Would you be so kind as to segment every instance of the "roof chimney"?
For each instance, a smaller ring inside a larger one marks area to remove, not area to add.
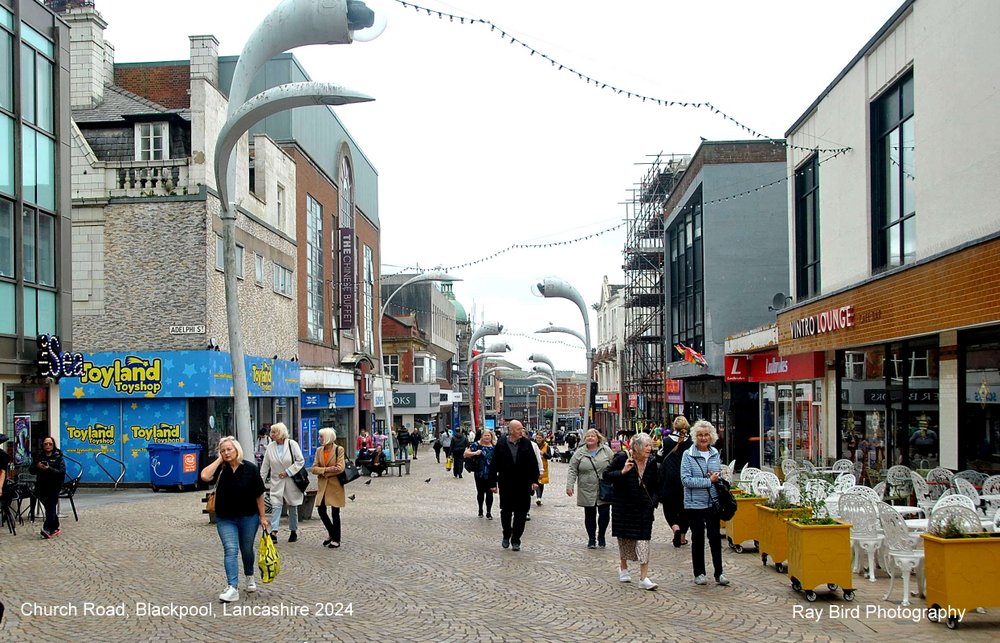
[[[104,87],[114,81],[107,71],[113,66],[113,48],[109,47],[104,39],[104,30],[107,24],[91,3],[84,0],[75,2],[70,1],[59,8],[60,16],[70,25],[71,77],[71,108],[76,109],[91,109],[103,103]]]
[[[189,35],[190,45],[190,71],[191,79],[205,79],[216,88],[219,84],[218,51],[219,41],[212,35]]]

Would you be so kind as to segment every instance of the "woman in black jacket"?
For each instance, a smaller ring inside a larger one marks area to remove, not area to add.
[[[648,434],[638,433],[631,442],[629,455],[622,452],[618,453],[603,474],[603,479],[614,484],[614,498],[612,502],[612,536],[618,538],[620,558],[619,581],[632,582],[628,569],[628,560],[637,561],[640,565],[640,578],[639,585],[642,589],[653,590],[658,586],[648,576],[651,533],[659,486],[656,464],[650,456],[651,448],[651,439]]]
[[[452,438],[450,447],[453,460],[453,466],[452,470],[454,478],[463,478],[464,460],[464,453],[470,444],[465,432],[460,429],[456,429]]]
[[[688,436],[689,422],[684,416],[678,416],[673,423],[673,432],[664,441],[666,446],[673,442],[674,446],[665,456],[659,470],[660,490],[659,498],[662,503],[664,516],[668,524],[673,531],[673,546],[679,547],[687,543],[686,537],[688,526],[683,504],[684,489],[680,478],[680,469],[683,452],[691,447],[693,443]]]
[[[50,436],[45,438],[42,443],[42,452],[34,456],[33,461],[29,468],[30,473],[36,475],[35,494],[45,510],[45,518],[41,533],[42,538],[49,539],[61,533],[57,510],[58,498],[65,477],[65,466],[63,456],[60,450],[55,447],[54,439]]]

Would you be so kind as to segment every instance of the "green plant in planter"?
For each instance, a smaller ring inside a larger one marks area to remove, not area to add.
[[[778,510],[783,510],[795,508],[799,508],[801,506],[792,502],[787,496],[784,490],[780,490],[776,496],[767,500],[764,505],[770,508]]]
[[[791,519],[800,524],[807,525],[830,525],[838,522],[829,515],[826,505],[827,494],[820,485],[810,485],[809,482],[811,478],[802,474],[798,479],[798,484],[801,502],[801,508],[792,514]]]
[[[937,537],[950,539],[953,538],[961,538],[966,535],[959,520],[955,518],[949,518],[947,521],[933,528],[930,532]]]

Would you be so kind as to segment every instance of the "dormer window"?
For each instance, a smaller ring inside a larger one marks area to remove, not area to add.
[[[141,161],[169,160],[169,127],[167,122],[153,122],[151,123],[136,123],[135,128],[135,159]]]

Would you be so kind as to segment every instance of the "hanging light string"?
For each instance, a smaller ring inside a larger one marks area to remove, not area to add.
[[[489,26],[491,33],[496,33],[502,40],[509,40],[509,44],[515,44],[530,52],[530,56],[538,56],[548,62],[559,70],[576,76],[581,80],[602,90],[607,89],[619,95],[624,95],[629,99],[637,99],[644,103],[648,101],[661,107],[678,107],[707,110],[734,124],[754,137],[764,139],[775,145],[806,152],[841,153],[851,151],[851,147],[830,148],[806,147],[789,143],[783,139],[777,139],[768,136],[750,127],[708,101],[683,101],[658,98],[622,88],[612,83],[604,82],[557,60],[537,49],[490,21],[485,19],[461,16],[427,8],[404,0],[393,0],[406,8],[413,8],[418,14],[424,12],[429,16],[433,16],[462,24]]]
[[[516,243],[491,254],[472,261],[445,267],[439,266],[432,269],[448,272],[481,264],[493,260],[516,249],[540,249],[571,245],[592,239],[621,228],[635,219],[626,220],[596,232],[567,240],[544,243]],[[713,205],[751,196],[761,191],[784,184],[797,176],[801,176],[805,172],[800,170],[770,182],[763,184],[726,196],[703,202],[703,206]],[[397,273],[380,275],[379,281],[383,281],[402,274],[427,272],[427,269],[416,266],[401,267]],[[840,156],[845,151],[836,151],[818,161],[817,165],[821,165]]]

